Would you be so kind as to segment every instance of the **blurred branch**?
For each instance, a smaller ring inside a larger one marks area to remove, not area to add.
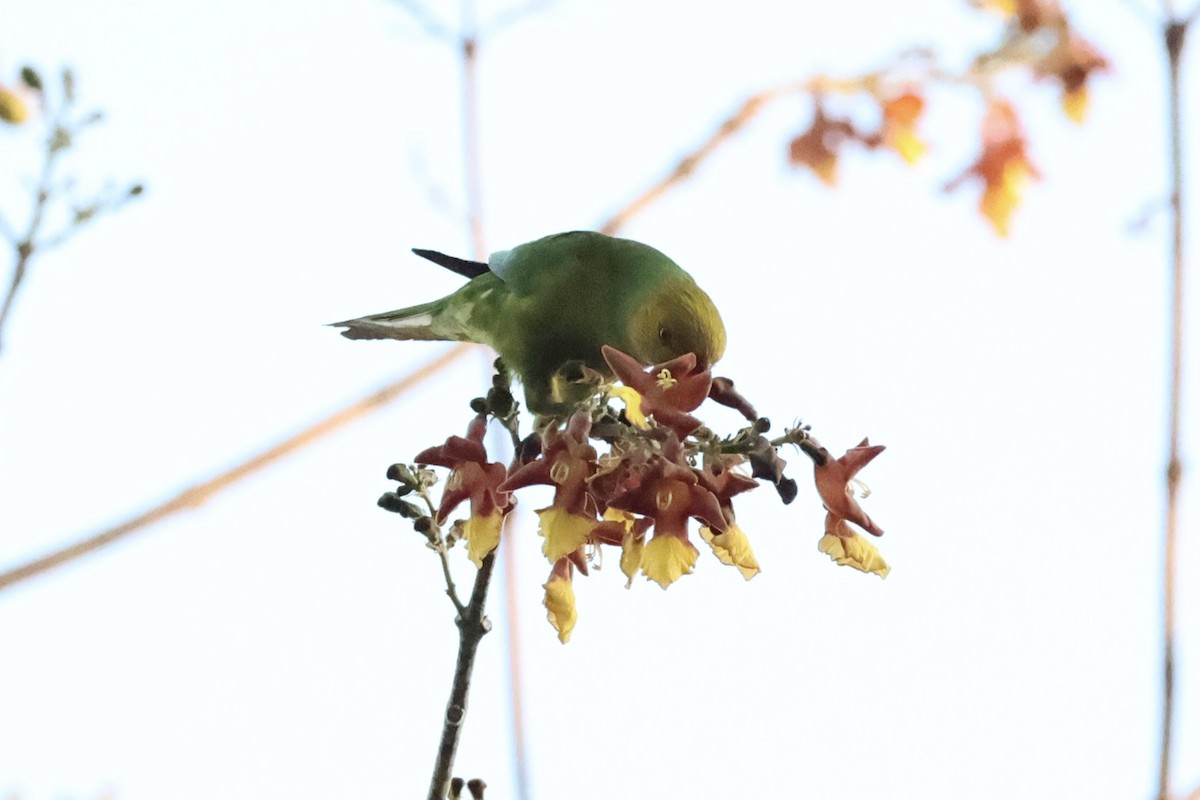
[[[481,42],[473,0],[463,0],[459,33],[450,32],[434,21],[422,7],[408,0],[401,3],[437,38],[454,43],[459,54],[462,73],[462,140],[464,167],[465,220],[473,259],[486,262],[487,256],[483,218],[483,203],[478,92],[478,55]],[[482,637],[491,627],[482,614],[496,557],[494,552],[486,558],[477,576],[471,600],[466,608],[462,608],[454,593],[443,546],[439,551],[450,594],[460,612],[456,621],[461,634],[451,693],[431,780],[429,798],[439,800],[446,797],[457,751],[477,647]],[[514,753],[514,768],[517,798],[528,798],[527,773],[521,685],[522,679],[516,585],[516,557],[511,534],[501,538],[505,560],[506,646],[510,671],[510,703]],[[535,1],[513,10],[491,25],[493,32],[531,13],[545,3]],[[489,374],[492,359],[488,359]]]
[[[34,255],[62,244],[82,227],[106,213],[116,210],[144,192],[140,183],[119,191],[109,190],[97,197],[83,203],[74,203],[69,217],[59,230],[49,235],[42,234],[51,204],[57,199],[56,168],[62,155],[72,147],[77,136],[84,130],[102,119],[101,112],[92,112],[72,120],[70,115],[75,103],[74,76],[68,68],[62,72],[62,102],[48,103],[39,75],[27,66],[23,71],[24,81],[42,100],[48,119],[41,171],[33,192],[33,202],[25,232],[17,235],[16,230],[0,216],[0,232],[14,249],[14,265],[11,280],[0,309],[0,351],[3,351],[3,332],[18,293],[27,274]]]
[[[860,91],[876,91],[888,81],[889,67],[852,78],[835,78],[819,76],[806,80],[791,82],[757,92],[745,98],[734,112],[727,116],[701,145],[680,159],[665,175],[601,224],[599,231],[612,235],[627,225],[629,221],[661,198],[677,185],[692,177],[698,167],[721,147],[737,135],[772,102],[782,97],[798,95],[851,94]],[[947,72],[922,57],[924,71],[928,79],[951,83],[973,82],[966,77]],[[907,54],[902,54],[897,61],[902,63],[914,60]]]
[[[441,22],[441,20],[417,0],[394,0],[397,4],[407,12],[430,36],[443,41],[453,41],[457,38],[451,29]]]
[[[1178,506],[1183,467],[1180,449],[1180,428],[1182,409],[1184,324],[1183,136],[1181,112],[1180,68],[1189,21],[1173,19],[1171,0],[1165,0],[1164,7],[1169,21],[1163,31],[1163,40],[1168,62],[1168,90],[1170,151],[1169,174],[1171,218],[1170,248],[1171,292],[1170,351],[1168,454],[1165,477],[1166,503],[1165,515],[1163,612],[1164,618],[1162,723],[1158,796],[1160,800],[1170,800],[1170,787],[1174,709],[1176,610],[1176,567],[1178,543]]]
[[[738,109],[721,123],[713,134],[695,150],[682,158],[667,174],[603,223],[600,227],[601,232],[612,235],[622,228],[634,217],[658,200],[676,185],[690,178],[700,164],[747,125],[768,103],[785,93],[785,89],[771,89],[752,95],[742,102]]]
[[[485,25],[483,32],[487,35],[493,35],[519,21],[542,11],[554,5],[558,0],[530,0],[521,4],[500,12]]]
[[[100,549],[182,511],[197,508],[240,481],[314,443],[337,430],[393,401],[407,391],[452,363],[474,347],[470,344],[460,343],[433,360],[396,381],[366,396],[304,430],[282,441],[219,475],[191,486],[169,500],[104,531],[0,574],[0,591]]]

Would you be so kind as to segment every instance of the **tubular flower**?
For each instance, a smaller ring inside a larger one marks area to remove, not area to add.
[[[543,553],[553,563],[566,556],[577,551],[589,541],[590,534],[597,524],[597,520],[593,517],[579,514],[573,514],[556,505],[537,510],[539,521],[539,533],[543,538]]]
[[[826,532],[817,545],[820,552],[827,554],[840,566],[850,566],[863,572],[876,574],[885,579],[891,570],[874,545],[866,538],[851,529],[845,520],[828,513],[826,520]]]
[[[571,417],[565,430],[551,429],[546,433],[541,457],[519,468],[500,485],[499,491],[510,492],[536,483],[555,486],[554,502],[549,506],[537,511],[540,520],[539,533],[544,537],[543,552],[552,563],[576,551],[588,542],[591,530],[597,525],[594,501],[588,509],[587,481],[596,471],[597,452],[588,442],[592,422],[589,413],[580,411]]]
[[[864,137],[854,126],[848,118],[830,117],[825,112],[823,103],[818,99],[816,103],[812,123],[808,130],[793,139],[789,146],[789,162],[793,167],[807,166],[826,185],[832,187],[837,185],[838,153],[847,141],[863,141]]]
[[[557,632],[559,640],[564,644],[569,641],[577,620],[572,580],[572,562],[564,558],[556,561],[547,583],[543,585],[545,592],[543,603],[547,610],[547,619]]]
[[[647,427],[645,419],[651,416],[660,424],[675,431],[680,436],[686,436],[701,426],[700,420],[686,413],[696,409],[708,396],[712,385],[712,375],[708,369],[698,370],[696,356],[690,353],[665,363],[656,365],[645,371],[636,359],[606,344],[601,350],[605,360],[625,385],[625,390],[617,390],[616,395],[626,402],[627,415],[632,423],[641,428]]]
[[[1088,102],[1088,92],[1087,81],[1093,72],[1108,70],[1108,60],[1095,48],[1072,31],[1062,32],[1058,45],[1033,67],[1037,77],[1056,80],[1062,85],[1062,109],[1073,122],[1081,123],[1086,113]]]
[[[545,432],[541,456],[515,470],[500,487],[500,491],[509,492],[535,484],[551,485],[555,487],[554,505],[570,513],[582,513],[585,509],[587,482],[596,471],[597,452],[589,442],[592,421],[588,412],[577,412],[569,420],[565,430],[551,429]]]
[[[694,470],[676,463],[669,458],[679,447],[676,441],[664,444],[663,454],[657,457],[638,485],[609,501],[609,508],[631,512],[653,519],[654,537],[641,548],[640,568],[644,574],[664,588],[684,574],[690,573],[698,552],[688,539],[687,526],[689,517],[694,517],[723,534],[727,526],[718,501],[712,492],[700,485]]]
[[[709,544],[716,556],[722,563],[736,567],[745,579],[749,580],[760,572],[760,568],[751,548],[748,538],[735,521],[728,521],[726,532],[715,534],[708,526],[701,526],[700,533],[702,539]]]
[[[470,515],[464,527],[469,556],[477,567],[481,566],[483,558],[497,546],[504,514],[510,509],[511,503],[508,493],[500,489],[506,475],[504,464],[488,462],[483,440],[487,421],[485,416],[476,416],[469,425],[467,437],[450,436],[443,445],[422,451],[414,459],[417,463],[444,467],[451,470],[437,514],[438,523],[444,523],[452,511],[465,500],[470,500]]]
[[[748,539],[736,522],[731,499],[734,495],[756,488],[758,484],[754,479],[734,471],[732,467],[744,460],[740,457],[727,457],[722,463],[711,464],[706,462],[704,471],[700,473],[700,483],[710,490],[717,499],[726,523],[726,531],[716,533],[707,525],[700,527],[701,538],[708,543],[717,557],[722,563],[736,567],[747,581],[761,571]]]
[[[1029,158],[1026,150],[1027,146],[1016,111],[1009,103],[997,100],[991,104],[982,124],[983,149],[977,161],[959,176],[946,185],[946,191],[952,190],[969,178],[977,177],[983,181],[984,189],[979,202],[979,210],[992,224],[998,235],[1007,236],[1010,229],[1011,216],[1019,204],[1022,191],[1030,178],[1039,178],[1040,174]]]
[[[613,545],[621,548],[620,568],[627,578],[626,589],[630,588],[633,580],[640,567],[643,548],[645,543],[645,532],[653,525],[653,520],[613,508],[606,508],[601,522],[592,530],[591,541],[598,545]]]
[[[871,446],[865,437],[859,445],[849,450],[840,458],[835,460],[825,449],[821,450],[825,462],[814,465],[814,476],[817,489],[830,515],[835,518],[852,522],[875,536],[882,536],[884,531],[875,524],[862,509],[855,498],[851,484],[857,473],[884,450],[885,446]]]
[[[655,581],[664,589],[683,575],[691,573],[698,554],[697,550],[685,536],[681,537],[676,535],[657,534],[642,548],[641,559],[641,569],[648,579]]]
[[[883,144],[895,151],[910,165],[914,165],[926,151],[926,146],[916,134],[916,124],[923,111],[924,101],[921,96],[911,91],[907,91],[882,103],[883,124],[882,139]]]

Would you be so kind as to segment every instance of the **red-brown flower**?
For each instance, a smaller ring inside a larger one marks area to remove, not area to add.
[[[1088,101],[1088,90],[1087,83],[1093,72],[1108,70],[1108,60],[1094,47],[1071,30],[1062,31],[1058,45],[1033,67],[1037,77],[1056,80],[1062,87],[1062,106],[1066,114],[1075,122],[1082,122],[1086,112]]]
[[[572,416],[564,430],[549,429],[544,436],[541,456],[513,472],[498,489],[509,492],[535,484],[555,485],[554,505],[570,513],[582,513],[585,509],[587,481],[596,471],[597,452],[589,442],[592,419],[587,411],[579,411]]]
[[[602,350],[603,357],[625,386],[637,393],[639,397],[636,404],[626,398],[631,410],[627,413],[636,425],[639,418],[653,416],[658,423],[673,430],[680,436],[685,436],[700,427],[701,421],[687,413],[695,409],[708,397],[712,382],[711,372],[707,369],[697,370],[697,361],[694,354],[689,353],[667,362],[653,366],[646,371],[636,359],[609,345],[603,345]]]
[[[596,471],[597,452],[588,442],[592,421],[589,412],[581,411],[572,416],[565,430],[549,429],[544,436],[542,456],[519,468],[500,485],[499,491],[510,492],[536,483],[555,486],[555,496],[552,505],[537,511],[540,521],[539,532],[544,537],[543,552],[553,564],[562,558],[577,555],[582,546],[589,541],[592,528],[597,524],[597,507],[594,501],[588,502],[588,480]],[[586,561],[578,556],[575,561],[586,575]]]
[[[864,141],[865,137],[857,130],[848,118],[828,116],[818,98],[816,103],[812,122],[808,130],[792,140],[789,146],[789,160],[792,166],[806,166],[828,186],[836,186],[838,157],[843,145],[850,141]]]
[[[610,508],[641,515],[654,520],[654,538],[642,549],[640,566],[644,574],[664,588],[682,575],[690,572],[698,552],[688,539],[687,522],[692,516],[717,531],[725,532],[727,524],[717,497],[709,490],[701,486],[695,470],[676,462],[673,457],[679,452],[678,441],[667,441],[663,454],[655,457],[637,485],[609,501]]]
[[[734,471],[733,467],[745,460],[743,456],[727,456],[712,463],[706,459],[705,468],[698,474],[701,485],[711,491],[719,504],[727,526],[724,532],[715,532],[708,526],[702,526],[700,530],[701,538],[708,543],[721,563],[736,567],[747,581],[761,571],[748,539],[737,523],[732,504],[732,496],[758,487],[756,479]]]
[[[865,437],[859,445],[847,451],[845,455],[835,460],[827,451],[822,450],[825,462],[814,466],[814,476],[817,489],[831,517],[852,522],[875,536],[881,536],[883,532],[862,509],[855,498],[851,482],[859,471],[884,450],[886,446],[871,446]]]
[[[437,521],[443,524],[452,511],[465,500],[470,500],[470,516],[465,527],[469,555],[477,566],[481,565],[483,557],[493,550],[498,542],[502,518],[512,505],[508,492],[499,489],[506,476],[504,464],[488,461],[483,441],[488,419],[481,415],[473,419],[468,428],[467,437],[450,436],[442,446],[425,449],[415,457],[416,463],[445,467],[451,470],[438,510]]]
[[[987,217],[999,235],[1007,236],[1012,215],[1020,201],[1022,191],[1030,178],[1039,178],[1040,174],[1028,156],[1027,145],[1016,110],[1002,99],[991,102],[982,124],[982,151],[976,162],[945,187],[948,192],[970,178],[977,177],[983,181],[984,189],[979,202],[980,212]]]

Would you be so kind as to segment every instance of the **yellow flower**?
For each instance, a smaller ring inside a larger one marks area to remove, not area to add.
[[[0,120],[15,125],[23,124],[29,118],[29,106],[23,97],[15,91],[0,84]]]
[[[890,572],[890,568],[873,544],[860,534],[854,532],[850,538],[826,533],[818,543],[819,550],[828,555],[840,566],[850,566],[866,573],[874,573],[885,579]]]
[[[726,531],[715,535],[708,526],[702,526],[700,530],[701,537],[712,547],[714,553],[721,562],[728,565],[736,566],[746,580],[750,580],[761,570],[751,548],[748,538],[736,523],[731,523]]]
[[[577,620],[574,592],[570,578],[570,563],[564,559],[555,566],[547,583],[542,586],[545,590],[544,605],[547,610],[547,619],[556,630],[560,641],[564,644],[568,642]],[[559,564],[566,564],[567,566],[560,568]]]
[[[882,110],[884,121],[882,136],[884,144],[898,153],[910,166],[916,164],[926,151],[926,146],[916,133],[916,125],[923,111],[924,101],[921,96],[911,91],[907,91],[882,103]]]
[[[1075,123],[1082,123],[1085,118],[1088,106],[1089,97],[1086,85],[1082,85],[1077,89],[1064,92],[1061,99],[1062,107],[1067,116]]]
[[[1005,237],[1009,236],[1011,218],[1020,201],[1023,192],[1029,181],[1031,171],[1027,162],[1015,159],[1007,162],[1003,167],[1000,180],[986,186],[979,204],[980,211],[989,219],[998,235]]]
[[[644,534],[637,534],[631,531],[626,534],[622,544],[622,553],[620,561],[620,568],[627,578],[626,589],[631,588],[633,579],[641,567],[644,544]]]
[[[691,573],[698,554],[696,548],[685,539],[672,535],[657,535],[643,546],[641,556],[641,568],[647,578],[656,582],[664,589],[683,575]]]
[[[498,546],[504,515],[499,509],[485,516],[473,515],[464,524],[464,537],[467,541],[469,558],[477,567],[481,567],[483,558],[494,550]]]
[[[624,401],[627,420],[636,427],[645,430],[650,427],[646,416],[642,411],[641,395],[633,388],[626,386],[618,386],[610,388],[610,395]]]
[[[587,541],[590,533],[597,523],[595,519],[583,515],[573,514],[558,506],[552,506],[537,512],[540,521],[539,534],[544,537],[543,552],[552,563],[567,555],[576,551]]]

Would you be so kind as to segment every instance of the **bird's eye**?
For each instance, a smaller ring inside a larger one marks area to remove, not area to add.
[[[658,335],[661,341],[666,342],[670,341],[671,337],[670,332],[665,325],[659,327]]]

